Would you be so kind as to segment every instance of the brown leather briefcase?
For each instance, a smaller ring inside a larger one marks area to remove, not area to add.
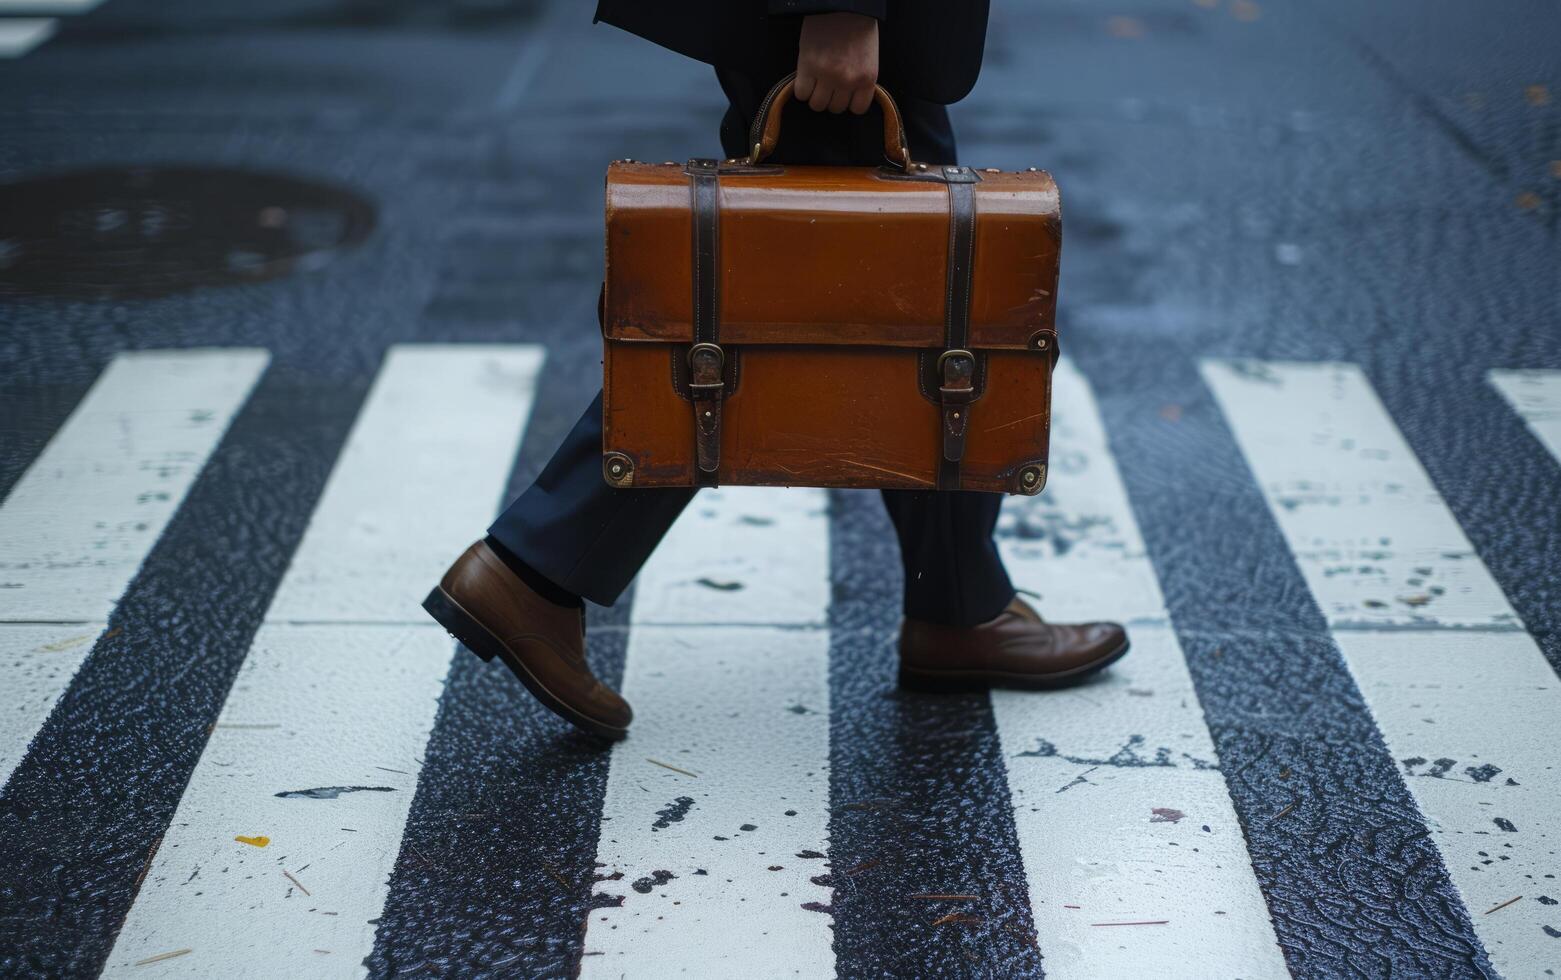
[[[1045,171],[1006,172],[916,163],[910,158],[898,110],[881,87],[886,164],[881,167],[778,166],[764,162],[776,145],[792,81],[786,78],[766,98],[755,121],[751,157],[724,161],[694,159],[685,165],[614,162],[606,184],[606,265],[601,314],[604,339],[604,478],[617,487],[747,485],[974,490],[1034,494],[1045,484],[1060,238],[1059,196]]]

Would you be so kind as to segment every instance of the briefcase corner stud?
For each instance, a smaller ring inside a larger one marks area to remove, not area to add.
[[[1020,467],[1016,472],[1013,492],[1020,495],[1032,496],[1037,495],[1044,489],[1047,477],[1047,464],[1035,462]]]
[[[634,479],[634,461],[627,455],[621,452],[613,451],[604,454],[603,461],[603,474],[606,481],[609,485],[620,489],[632,487]]]

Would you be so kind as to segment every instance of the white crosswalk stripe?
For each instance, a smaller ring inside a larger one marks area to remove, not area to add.
[[[1362,373],[1355,365],[1208,361],[1202,368],[1390,749],[1402,770],[1497,970],[1508,976],[1532,976],[1555,963],[1555,942],[1542,929],[1549,921],[1541,896],[1552,898],[1557,845],[1561,840],[1561,774],[1554,765],[1554,734],[1561,729],[1561,686]]]
[[[1041,594],[1034,604],[1051,620],[1125,618],[1134,648],[1095,683],[1060,692],[993,691],[992,702],[1006,761],[1017,832],[1046,973],[1053,977],[1284,977],[1287,973],[1208,731],[1088,384],[1066,359],[1055,373],[1052,482],[1043,496],[1009,498],[998,526],[1002,556],[1017,587]],[[1099,922],[1165,922],[1162,928],[1110,929]]]
[[[66,16],[85,14],[101,4],[104,0],[0,0],[0,58],[17,58],[23,56],[54,37],[60,25],[60,17],[40,16],[13,16],[52,14]]]
[[[124,925],[104,973],[142,976],[135,963],[178,948],[192,952],[158,964],[159,975],[253,977],[361,975],[383,904],[453,647],[443,630],[424,618],[417,605],[463,537],[474,535],[494,512],[530,411],[543,351],[535,346],[409,345],[390,349]]]
[[[143,563],[268,362],[268,355],[256,349],[125,353],[116,357],[0,506],[0,688],[7,692],[4,712],[0,712],[0,786],[8,780],[30,742],[102,632],[114,606]]]
[[[830,918],[803,905],[829,902],[830,891],[808,879],[826,873],[829,784],[828,634],[824,627],[829,596],[827,496],[819,490],[731,488],[701,492],[637,579],[623,690],[637,716],[629,738],[613,748],[596,857],[608,879],[596,886],[599,895],[623,896],[622,904],[590,913],[581,970],[585,977],[652,976],[827,976],[833,973]]]
[[[0,58],[15,58],[23,56],[52,37],[58,28],[58,22],[56,18],[36,17],[13,17],[0,20]]]
[[[45,14],[76,15],[83,14],[102,4],[103,0],[0,0],[0,16],[14,14]]]
[[[1561,464],[1561,370],[1519,370],[1515,371],[1491,371],[1489,377],[1491,382],[1524,420],[1557,461]]]

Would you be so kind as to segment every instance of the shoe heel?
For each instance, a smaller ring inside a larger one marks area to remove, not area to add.
[[[422,608],[454,638],[466,648],[486,662],[493,660],[497,652],[488,633],[437,585],[423,601]]]
[[[923,672],[901,666],[898,673],[899,688],[920,693],[941,694],[954,694],[975,692],[988,690],[990,685],[977,679],[953,675]]]

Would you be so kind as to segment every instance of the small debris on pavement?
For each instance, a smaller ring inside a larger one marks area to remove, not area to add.
[[[334,800],[345,794],[364,792],[378,792],[383,793],[396,792],[396,787],[351,785],[353,786],[328,786],[278,792],[272,795],[278,798],[293,799]]]
[[[167,960],[189,954],[194,951],[189,948],[184,948],[156,955],[136,962],[133,966],[143,966]]]
[[[698,778],[698,774],[678,767],[658,760],[646,757],[646,761],[658,766],[686,775],[693,777]]]
[[[306,897],[311,895],[308,889],[299,882],[300,881],[289,872],[283,869],[282,874],[290,880]]]
[[[233,839],[237,842],[259,848],[263,848],[269,845],[270,841],[269,837],[262,835],[254,836],[238,835]]]
[[[545,871],[567,892],[571,891],[568,881],[561,875],[550,861],[544,859],[542,863]]]
[[[649,876],[643,877],[630,884],[634,891],[643,894],[648,894],[655,888],[666,884],[678,877],[668,870],[655,870]]]
[[[1486,911],[1484,914],[1488,915],[1505,908],[1521,900],[1523,896],[1520,895],[1510,899]]]
[[[41,646],[40,650],[46,652],[59,652],[85,643],[93,639],[93,634],[84,634]]]

